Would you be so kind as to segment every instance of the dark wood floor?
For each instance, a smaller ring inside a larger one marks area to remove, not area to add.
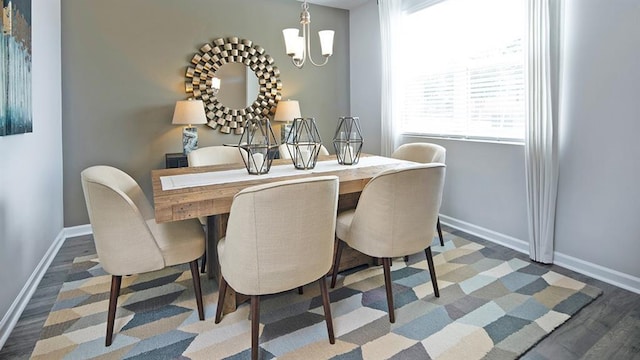
[[[640,295],[619,288],[560,267],[551,264],[553,270],[600,288],[604,291],[601,296],[544,339],[521,358],[530,360],[547,359],[604,359],[608,360],[631,359],[640,359]],[[74,258],[78,256],[93,254],[95,249],[90,235],[67,239],[53,261],[8,340],[0,351],[0,359],[28,359],[40,335],[41,330]],[[527,256],[509,249],[443,226],[443,229],[465,238],[471,239],[513,257],[528,260]]]

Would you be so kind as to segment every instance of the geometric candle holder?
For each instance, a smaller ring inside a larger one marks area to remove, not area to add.
[[[246,168],[249,174],[257,175],[269,173],[270,168],[273,160],[278,150],[278,144],[274,135],[269,119],[265,117],[261,119],[260,118],[246,119],[245,124],[244,131],[240,139],[238,146],[240,151]]]
[[[362,132],[359,123],[359,117],[340,117],[333,140],[334,148],[336,152],[336,156],[339,164],[348,165],[353,165],[358,163],[363,144]]]
[[[315,167],[318,155],[322,145],[322,141],[314,118],[295,118],[290,131],[286,139],[287,148],[295,168],[304,170],[311,169]]]

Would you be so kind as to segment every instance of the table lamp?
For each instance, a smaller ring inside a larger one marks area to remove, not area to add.
[[[276,110],[274,117],[274,121],[281,122],[285,122],[285,124],[281,125],[281,143],[285,142],[289,133],[291,129],[291,122],[295,119],[301,117],[301,113],[298,100],[287,100],[285,101],[279,101]]]
[[[184,154],[186,155],[193,150],[197,149],[198,143],[197,127],[192,127],[192,124],[207,124],[207,119],[205,113],[203,101],[199,100],[189,100],[181,100],[176,102],[172,123],[175,125],[186,125],[183,129],[183,138],[182,136],[183,150]]]

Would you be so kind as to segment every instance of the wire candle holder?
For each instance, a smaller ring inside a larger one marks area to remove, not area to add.
[[[296,169],[314,169],[322,143],[314,118],[295,118],[292,125],[286,140],[287,148],[293,163]]]
[[[240,151],[246,168],[249,174],[255,175],[259,175],[268,173],[278,148],[278,144],[275,137],[268,118],[254,118],[246,121],[243,134],[238,145]]]
[[[363,144],[363,139],[358,117],[340,117],[338,123],[335,134],[333,139],[333,143],[338,163],[345,165],[353,165],[358,163]]]

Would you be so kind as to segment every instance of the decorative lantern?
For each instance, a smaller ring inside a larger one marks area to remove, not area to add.
[[[287,148],[293,163],[296,169],[314,169],[322,142],[314,118],[295,118],[286,140]]]
[[[358,117],[340,117],[333,140],[334,148],[336,152],[337,159],[339,164],[348,165],[352,165],[358,163],[363,143],[363,139]]]
[[[244,131],[241,137],[238,145],[246,168],[249,174],[259,175],[268,173],[278,148],[278,144],[274,135],[268,118],[253,118],[245,121]]]

